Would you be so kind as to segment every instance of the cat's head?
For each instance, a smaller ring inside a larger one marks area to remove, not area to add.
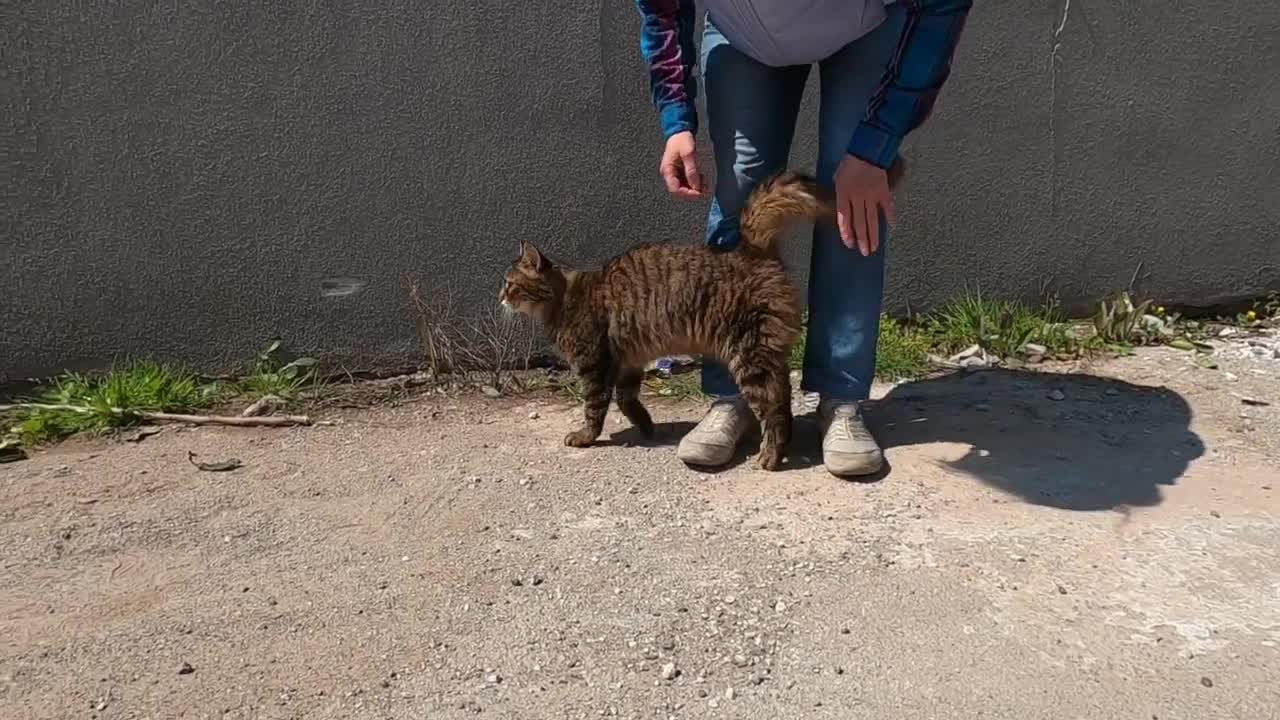
[[[532,244],[522,240],[520,244],[520,253],[506,271],[499,299],[504,308],[546,321],[549,313],[562,297],[565,286],[565,278],[563,272]]]

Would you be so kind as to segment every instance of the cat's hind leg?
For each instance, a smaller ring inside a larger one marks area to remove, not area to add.
[[[790,377],[786,354],[761,346],[743,346],[729,358],[727,365],[743,397],[761,424],[762,440],[756,464],[764,470],[780,470],[791,438],[792,422]]]

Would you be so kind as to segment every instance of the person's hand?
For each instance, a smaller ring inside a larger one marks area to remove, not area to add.
[[[674,134],[667,140],[660,164],[660,173],[669,192],[677,198],[694,200],[703,198],[703,181],[697,167],[694,136],[692,132],[685,131]]]
[[[895,222],[894,208],[886,171],[852,155],[846,154],[838,166],[835,176],[836,204],[838,227],[844,245],[851,249],[857,248],[865,257],[878,251],[880,241],[880,210],[884,210],[885,218],[890,224]]]

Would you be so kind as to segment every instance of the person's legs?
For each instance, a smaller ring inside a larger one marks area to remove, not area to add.
[[[738,243],[738,213],[752,188],[769,175],[784,168],[788,158],[798,112],[809,70],[808,66],[776,68],[763,65],[732,47],[709,20],[704,31],[701,62],[706,105],[707,127],[713,148],[716,170],[715,192],[706,223],[706,243],[715,250],[730,250]],[[723,364],[709,361],[702,371],[702,390],[717,400],[702,422],[683,438],[677,454],[689,464],[716,466],[728,461],[750,420],[750,413],[738,398],[738,388]]]
[[[857,403],[868,398],[875,371],[875,361],[884,283],[887,225],[882,216],[880,249],[868,258],[842,244],[835,222],[819,222],[815,228],[809,283],[809,321],[801,389],[821,395],[820,415],[826,428],[823,448],[826,467],[837,475],[858,475],[878,472],[883,460],[881,451],[867,431],[857,411]],[[818,176],[820,181],[830,183],[850,139],[898,44],[905,20],[903,2],[887,6],[888,16],[878,28],[854,42],[820,64],[821,82]]]
[[[706,103],[707,129],[712,143],[716,170],[715,189],[706,224],[706,244],[717,250],[730,250],[738,243],[738,213],[752,188],[769,175],[784,168],[789,154],[799,108],[809,71],[809,66],[778,68],[765,66],[730,46],[709,20],[705,27],[702,49],[702,66]],[[717,362],[704,369],[702,390],[713,397],[735,396],[738,390],[724,367]]]

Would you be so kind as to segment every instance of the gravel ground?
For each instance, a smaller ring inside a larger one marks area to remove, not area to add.
[[[696,403],[651,403],[664,428],[648,446],[612,416],[600,446],[576,451],[559,444],[578,412],[561,400],[430,396],[376,409],[332,412],[333,426],[280,430],[170,429],[139,442],[78,441],[0,469],[0,638],[0,716],[7,718],[956,718],[1272,718],[1280,703],[1280,362],[1231,339],[1210,370],[1178,351],[1154,350],[1061,373],[974,372],[879,389],[871,425],[886,446],[891,469],[873,482],[842,482],[821,470],[813,419],[803,418],[787,471],[756,471],[748,453],[717,474],[688,470],[674,458],[673,445],[700,413]],[[202,473],[187,461],[191,451],[202,460],[240,459],[238,471]]]

